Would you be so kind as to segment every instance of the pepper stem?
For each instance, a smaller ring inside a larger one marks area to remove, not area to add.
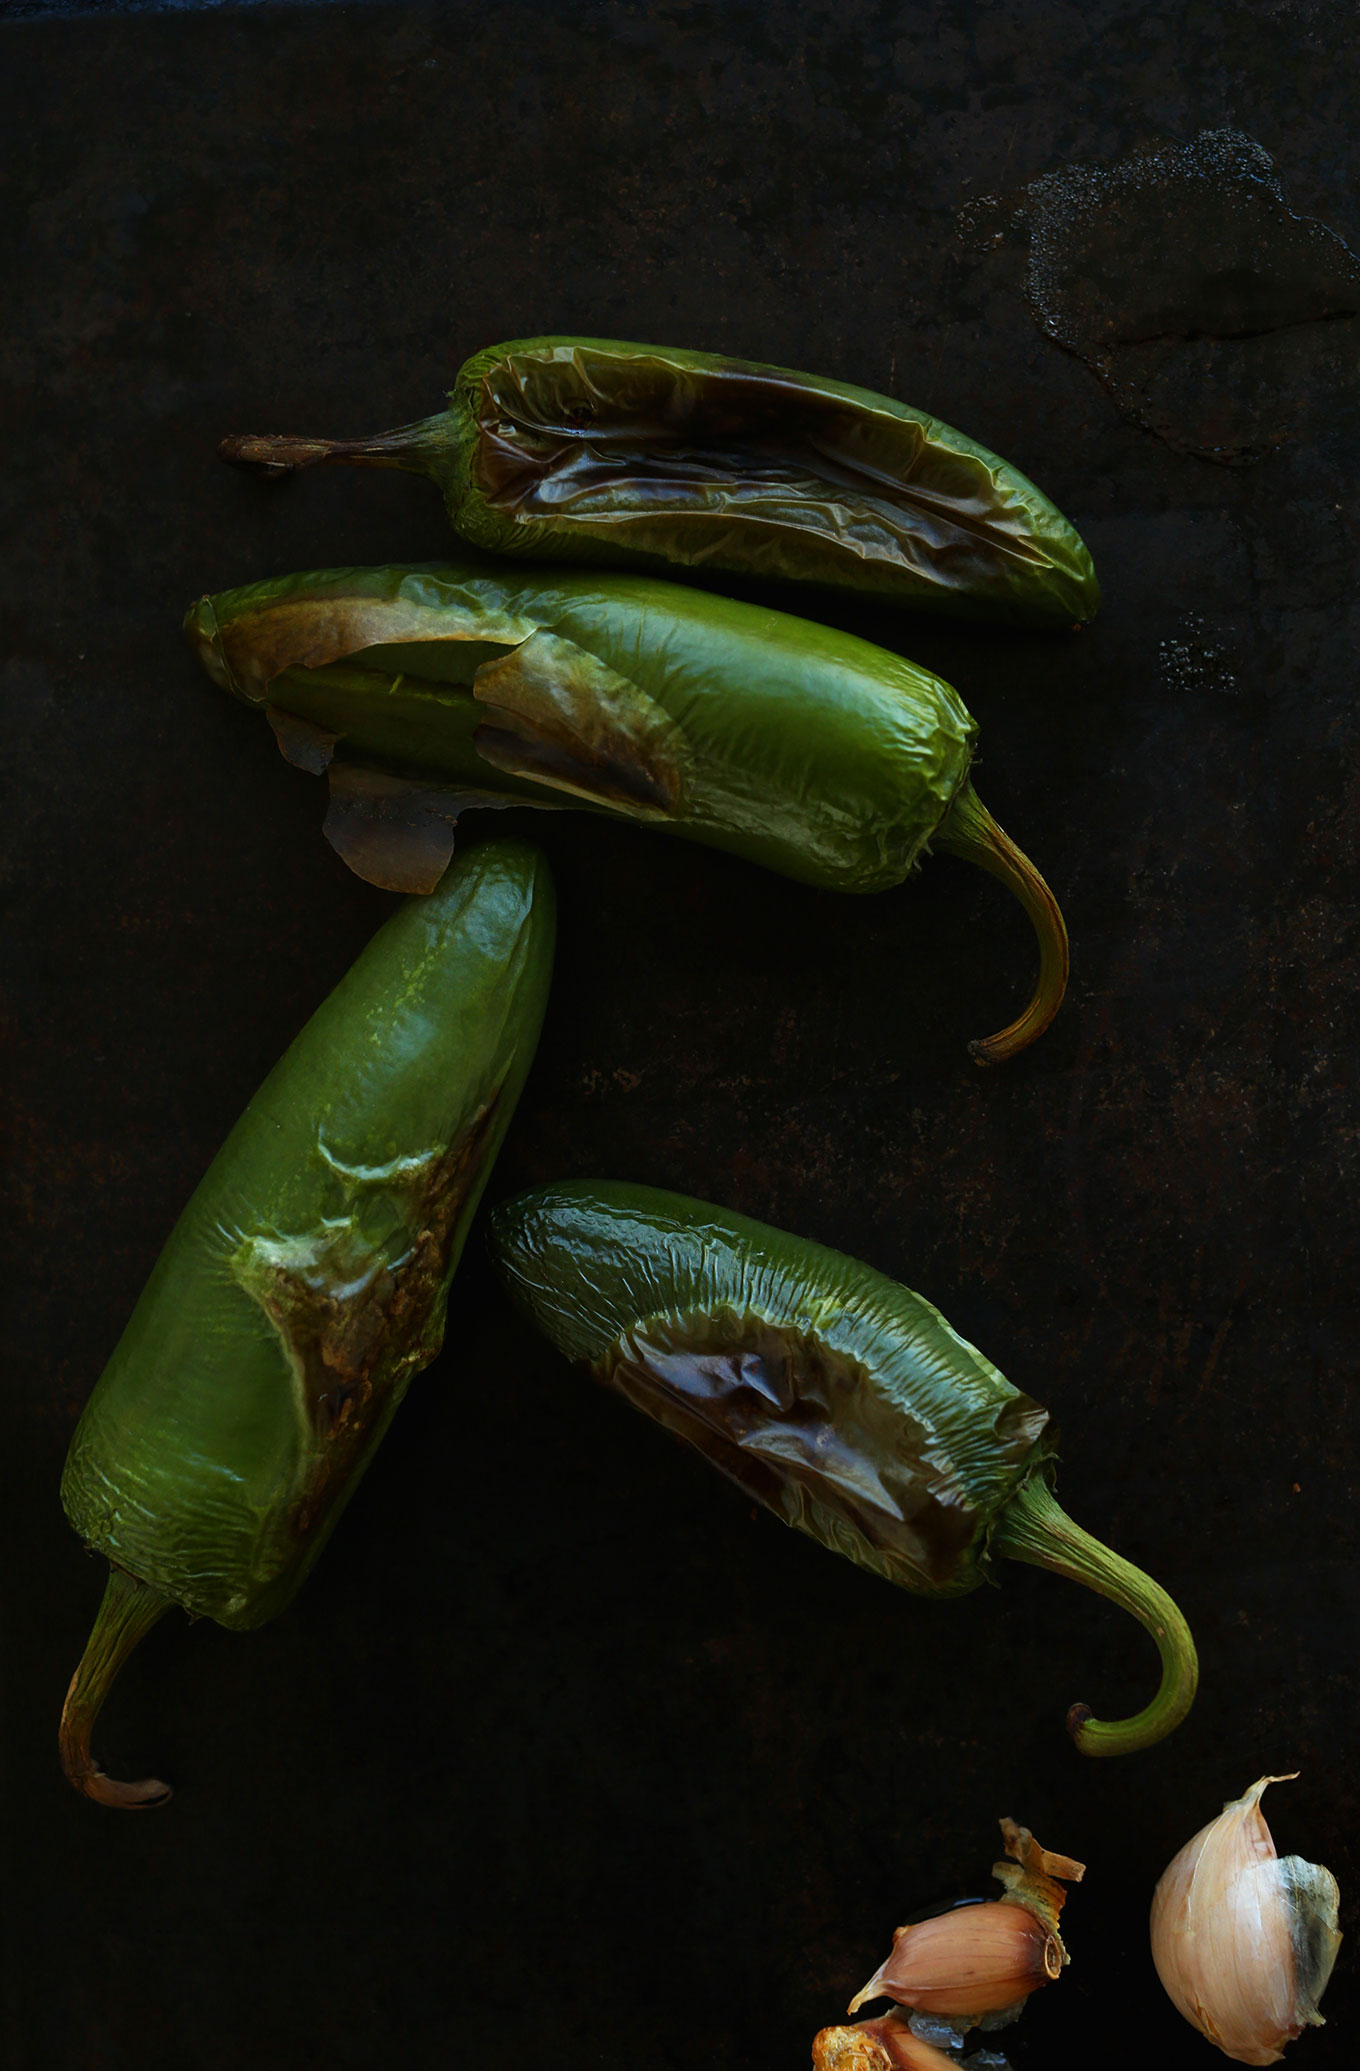
[[[1187,1623],[1171,1598],[1148,1576],[1089,1535],[1065,1514],[1042,1475],[1035,1475],[1007,1504],[991,1536],[990,1547],[1006,1556],[1077,1580],[1131,1613],[1153,1637],[1162,1660],[1162,1683],[1152,1702],[1134,1717],[1114,1723],[1094,1719],[1088,1705],[1073,1704],[1066,1722],[1080,1752],[1095,1757],[1134,1752],[1158,1742],[1182,1721],[1193,1703],[1198,1681],[1197,1653]]]
[[[932,838],[935,845],[967,859],[1005,884],[1018,898],[1032,922],[1039,945],[1040,968],[1033,996],[1022,1014],[1006,1028],[992,1036],[968,1043],[971,1056],[982,1066],[1004,1062],[1028,1046],[1049,1026],[1061,1003],[1068,979],[1069,957],[1067,930],[1055,897],[1034,865],[1000,828],[966,780]]]
[[[320,465],[347,465],[402,469],[418,473],[429,472],[429,459],[447,429],[444,413],[366,439],[356,440],[317,440],[284,435],[232,435],[221,440],[217,448],[218,457],[229,464],[272,478]]]
[[[171,1796],[170,1786],[152,1777],[132,1784],[109,1778],[91,1753],[91,1730],[115,1677],[133,1650],[171,1606],[171,1599],[114,1566],[82,1659],[71,1681],[62,1714],[59,1745],[63,1770],[75,1788],[99,1803],[124,1809],[139,1809],[162,1803]]]

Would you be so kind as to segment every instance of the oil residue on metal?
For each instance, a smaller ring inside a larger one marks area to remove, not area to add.
[[[1360,259],[1331,228],[1290,210],[1269,154],[1252,139],[1230,128],[1201,132],[1191,143],[1154,142],[1111,164],[1085,163],[1058,168],[1030,184],[1020,198],[980,197],[960,212],[959,232],[971,249],[981,253],[1006,243],[1011,226],[1029,226],[1028,294],[1037,319],[1047,334],[1091,365],[1124,413],[1180,451],[1228,465],[1253,460],[1294,437],[1317,430],[1355,386],[1357,335],[1351,323],[1360,311]]]
[[[1240,694],[1241,684],[1230,663],[1229,651],[1201,617],[1193,613],[1182,615],[1174,634],[1159,641],[1159,674],[1164,687],[1173,694],[1196,700],[1205,692],[1234,696]]]

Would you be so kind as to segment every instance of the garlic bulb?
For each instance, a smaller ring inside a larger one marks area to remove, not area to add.
[[[1316,2006],[1328,1981],[1341,1938],[1337,1929],[1338,1887],[1329,1870],[1293,1856],[1279,1860],[1259,1802],[1268,1784],[1293,1777],[1263,1777],[1182,1848],[1158,1882],[1151,1909],[1152,1954],[1160,1979],[1181,2014],[1233,2061],[1258,2067],[1281,2061],[1283,2045],[1298,2037],[1305,2025],[1323,2023]]]

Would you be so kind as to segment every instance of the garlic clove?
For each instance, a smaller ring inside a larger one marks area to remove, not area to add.
[[[1068,1958],[1058,1930],[1058,1918],[1067,1897],[1061,1882],[1082,1880],[1085,1865],[1042,1848],[1030,1831],[1007,1817],[1000,1822],[1007,1859],[994,1864],[992,1875],[1007,1888],[1002,1900],[965,1904],[895,1932],[892,1952],[850,2004],[852,2015],[864,2002],[884,1996],[917,2010],[975,2023],[984,2016],[1017,2017],[1030,1993],[1059,1976]]]
[[[896,1932],[892,1952],[850,2004],[851,2014],[867,2001],[884,1996],[922,2011],[956,2016],[978,2016],[1017,2007],[1038,1987],[1059,1977],[1065,1957],[1057,1935],[1022,1905],[1003,1900],[962,1906]]]
[[[853,2025],[828,2028],[817,2034],[813,2044],[813,2071],[1012,2071],[1007,2058],[986,2049],[961,2058],[955,2047],[941,2048],[915,2032],[904,2016],[892,2013]]]
[[[1293,1777],[1264,1776],[1181,1849],[1157,1884],[1151,1911],[1152,1956],[1163,1986],[1183,2016],[1233,2061],[1260,2067],[1281,2061],[1283,2048],[1308,2026],[1323,2023],[1317,2004],[1329,1979],[1341,1938],[1337,1928],[1338,1888],[1329,1870],[1294,1857],[1279,1859],[1259,1801],[1269,1784]]]
[[[814,2038],[812,2050],[813,2071],[892,2071],[892,2061],[876,2039],[859,2026],[839,2026],[821,2030]]]
[[[957,2071],[959,2060],[915,2035],[900,2016],[889,2015],[853,2026],[828,2028],[817,2034],[813,2044],[813,2071]]]

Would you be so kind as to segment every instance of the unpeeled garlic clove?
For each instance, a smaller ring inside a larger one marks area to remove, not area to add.
[[[954,2016],[980,2016],[1016,2007],[1038,1987],[1059,1977],[1064,1955],[1057,1935],[1022,1905],[1002,1900],[962,1906],[896,1932],[892,1952],[850,2004],[851,2014],[866,2002],[883,1996],[925,2012]]]
[[[994,1865],[992,1874],[1008,1888],[1004,1899],[960,1906],[895,1932],[892,1952],[850,2004],[851,2014],[867,2001],[885,1996],[916,2010],[973,2023],[986,2016],[1018,2013],[1027,1997],[1039,1986],[1057,1978],[1068,1959],[1058,1931],[1058,1917],[1066,1898],[1061,1881],[1081,1881],[1084,1865],[1041,1848],[1028,1830],[1005,1818],[1000,1823],[1008,1859]]]
[[[813,2042],[813,2071],[1012,2071],[1007,2058],[988,2049],[961,2058],[953,2048],[943,2049],[914,2032],[903,2015],[892,2013],[853,2025],[829,2028],[820,2032]]]
[[[1317,2005],[1330,1976],[1341,1938],[1337,1928],[1338,1887],[1329,1870],[1294,1857],[1279,1859],[1259,1802],[1268,1784],[1294,1778],[1263,1776],[1180,1850],[1156,1886],[1151,1911],[1152,1956],[1161,1981],[1180,2013],[1233,2061],[1260,2067],[1281,2061],[1283,2048],[1307,2026],[1323,2024]]]
[[[829,2028],[820,2032],[813,2042],[813,2071],[957,2071],[959,2060],[916,2036],[901,2017],[890,2015],[851,2026]]]

